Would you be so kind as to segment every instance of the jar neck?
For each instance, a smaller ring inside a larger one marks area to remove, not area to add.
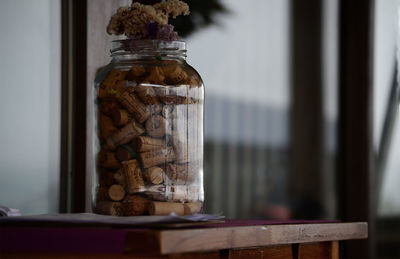
[[[126,40],[112,41],[111,56],[114,62],[123,62],[135,60],[177,60],[186,61],[186,43],[183,41],[171,41],[149,40],[131,40]]]

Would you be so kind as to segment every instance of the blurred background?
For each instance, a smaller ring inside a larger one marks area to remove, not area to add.
[[[192,16],[179,18],[173,22],[181,36],[188,42],[188,61],[202,76],[206,86],[205,141],[205,203],[207,213],[222,213],[230,218],[296,219],[337,219],[347,221],[369,221],[370,239],[356,242],[344,248],[350,254],[359,248],[361,258],[400,258],[400,132],[399,95],[400,0],[394,0],[251,0],[189,0]],[[90,178],[86,172],[85,139],[90,132],[86,132],[88,97],[96,69],[109,62],[109,37],[104,32],[110,15],[120,6],[132,2],[125,0],[85,0],[1,0],[0,5],[0,76],[2,93],[0,97],[0,205],[18,208],[25,214],[84,211],[88,204],[87,193]]]

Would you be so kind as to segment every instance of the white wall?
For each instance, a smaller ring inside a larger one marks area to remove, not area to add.
[[[8,206],[21,209],[24,214],[55,212],[58,210],[59,188],[60,115],[60,42],[61,13],[59,0],[0,0],[0,87],[1,91],[0,98],[0,205]]]
[[[380,138],[384,122],[385,114],[389,98],[390,89],[393,77],[393,68],[396,56],[396,43],[400,30],[400,13],[400,0],[377,0],[375,9],[374,68],[374,143],[376,147],[379,147]],[[386,167],[383,173],[383,183],[378,206],[378,211],[379,215],[400,215],[400,192],[399,188],[400,178],[400,162],[399,158],[400,150],[400,109],[397,115],[397,120],[394,129]],[[397,48],[400,47],[399,41]]]

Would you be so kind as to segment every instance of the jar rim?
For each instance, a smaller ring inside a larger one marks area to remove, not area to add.
[[[111,49],[110,51],[112,56],[121,54],[132,53],[137,53],[157,51],[166,52],[174,52],[184,54],[186,53],[186,42],[182,40],[175,40],[171,41],[163,40],[154,40],[144,39],[146,40],[140,39],[141,40],[133,39],[123,39],[121,40],[113,40],[111,43]]]

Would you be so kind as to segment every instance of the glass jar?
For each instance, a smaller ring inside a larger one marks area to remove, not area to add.
[[[122,216],[147,215],[168,215],[172,213],[179,215],[188,215],[202,212],[204,196],[203,185],[203,133],[204,87],[200,76],[186,61],[186,43],[181,41],[139,40],[119,40],[112,42],[111,63],[101,70],[95,80],[93,138],[93,157],[96,161],[93,166],[92,195],[92,208],[95,213]]]

